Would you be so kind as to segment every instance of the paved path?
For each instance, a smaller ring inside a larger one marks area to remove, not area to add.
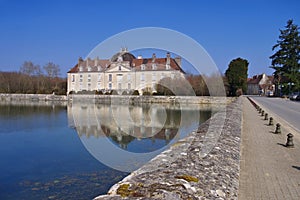
[[[258,113],[254,107],[246,97],[243,97],[243,121],[241,151],[239,194],[239,199],[243,200],[246,199],[261,199],[300,200],[300,140],[297,138],[294,139],[295,148],[285,148],[287,129],[282,126],[282,134],[274,134],[275,126],[267,126],[267,122]],[[268,116],[272,116],[271,112]],[[277,123],[275,118],[275,123]]]

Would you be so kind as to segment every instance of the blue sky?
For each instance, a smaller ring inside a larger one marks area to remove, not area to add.
[[[238,57],[246,58],[249,62],[249,76],[259,73],[272,74],[272,70],[268,68],[270,61],[269,57],[272,53],[272,48],[279,36],[279,29],[283,29],[288,19],[294,19],[294,23],[300,25],[300,1],[295,0],[273,1],[252,0],[247,1],[237,0],[192,0],[188,1],[170,0],[153,0],[149,1],[137,0],[120,1],[114,0],[107,1],[77,0],[28,0],[24,1],[6,0],[0,0],[0,71],[17,71],[24,61],[31,61],[42,66],[51,61],[61,66],[61,76],[66,76],[66,72],[77,62],[79,56],[85,57],[98,44],[109,37],[120,32],[135,28],[146,27],[161,27],[175,30],[190,36],[203,46],[213,59],[222,73],[226,70],[230,61]]]

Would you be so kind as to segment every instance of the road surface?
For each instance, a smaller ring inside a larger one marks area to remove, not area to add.
[[[283,120],[284,120],[295,129],[299,132],[300,132],[300,101],[292,101],[288,99],[276,98],[265,97],[255,96],[251,96],[252,99],[257,103],[276,114],[277,115]]]

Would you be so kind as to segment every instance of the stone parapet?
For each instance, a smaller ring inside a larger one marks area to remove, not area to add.
[[[226,107],[226,109],[217,113],[210,119],[201,125],[198,130],[193,132],[188,136],[172,145],[169,149],[163,152],[139,169],[133,172],[118,183],[111,187],[107,195],[98,196],[94,199],[99,200],[126,199],[238,199],[240,155],[241,127],[242,121],[242,111],[241,98],[239,98]],[[210,146],[209,141],[213,144],[212,150],[205,156],[201,155],[202,150],[206,148],[205,144]],[[218,120],[224,120],[223,128],[218,125]],[[214,132],[219,132],[221,127],[221,134],[214,134]]]

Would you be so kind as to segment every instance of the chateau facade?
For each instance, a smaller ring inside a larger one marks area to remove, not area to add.
[[[146,88],[152,92],[156,92],[156,85],[161,79],[169,77],[172,78],[178,77],[179,78],[184,78],[185,73],[181,67],[181,57],[171,58],[170,53],[167,53],[165,58],[157,58],[154,53],[151,58],[143,58],[140,56],[136,57],[125,49],[123,49],[115,55],[113,55],[111,59],[99,59],[98,57],[94,59],[87,58],[86,60],[79,58],[78,62],[68,73],[68,87],[67,94],[89,91],[96,91],[104,93],[115,91],[119,94],[125,92],[130,94],[133,90],[138,90],[141,95]]]

